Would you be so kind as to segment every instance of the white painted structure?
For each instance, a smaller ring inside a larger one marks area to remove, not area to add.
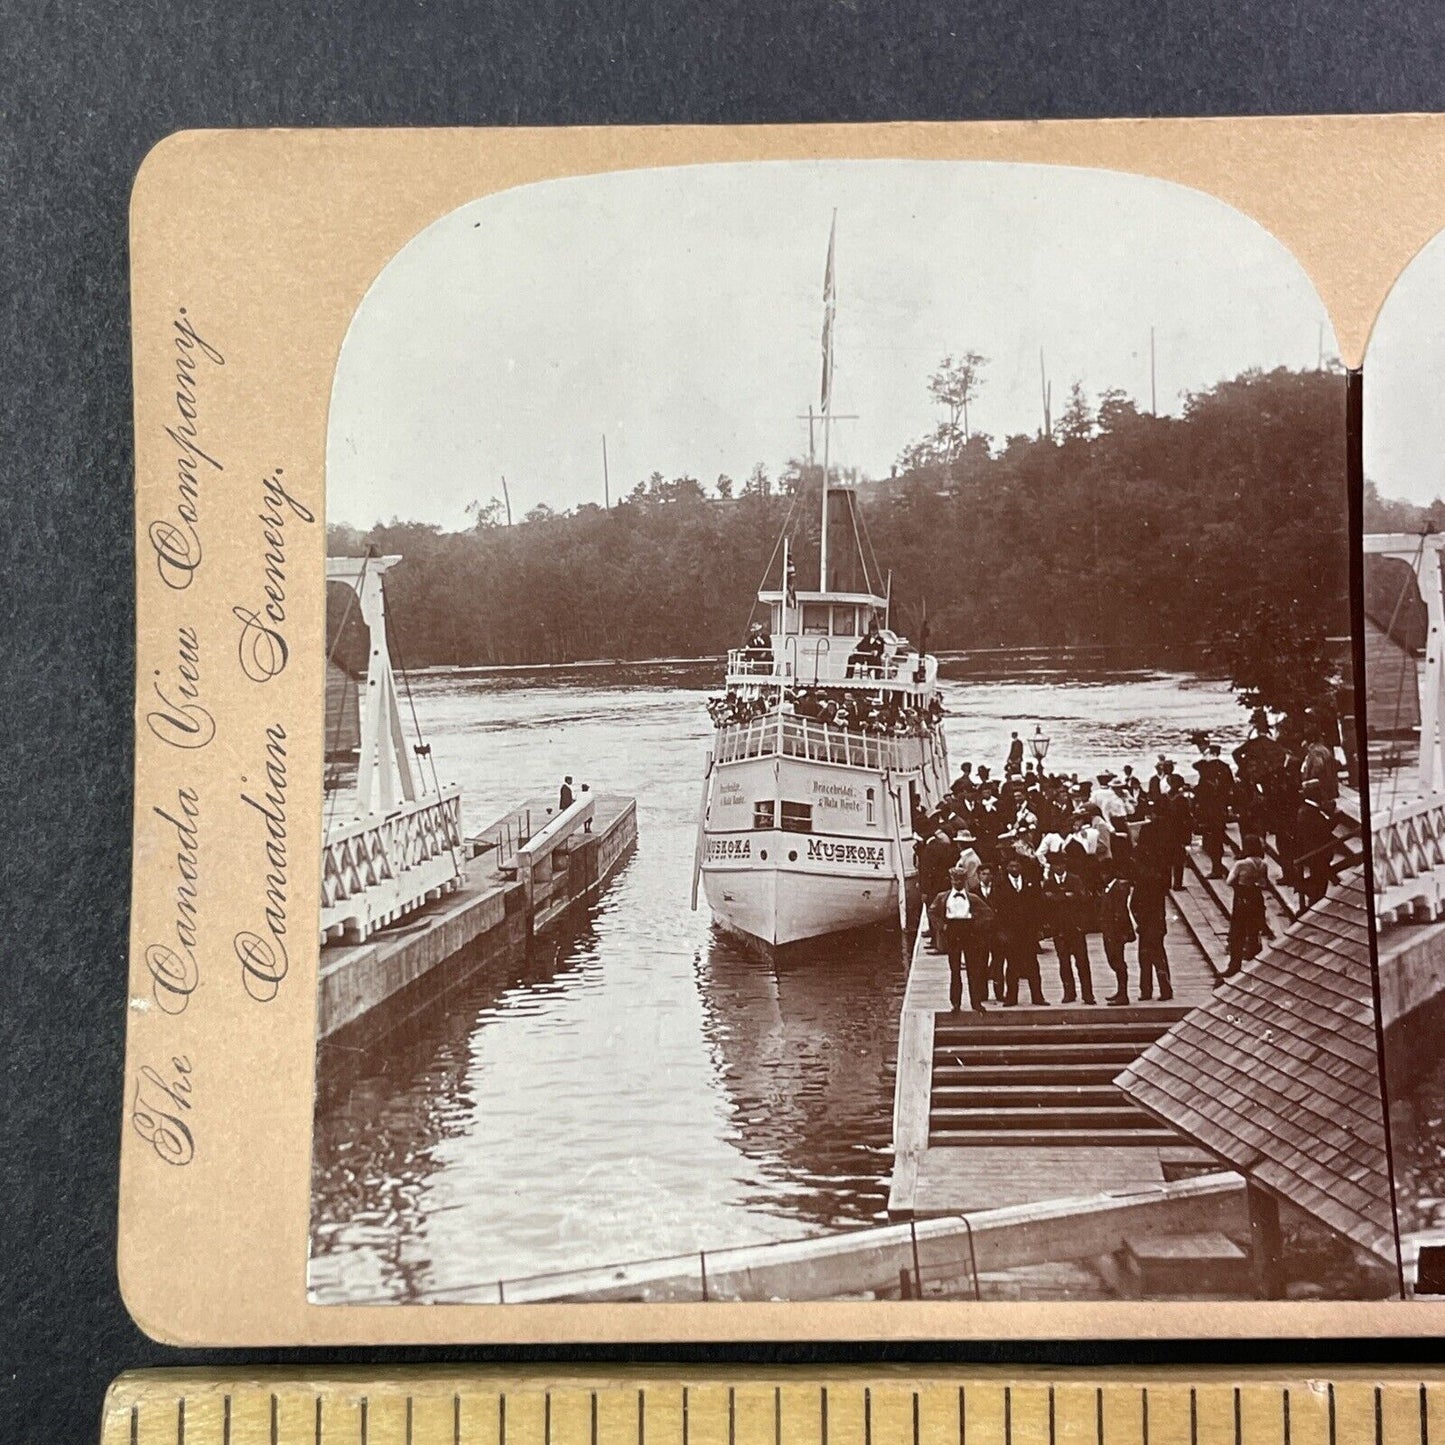
[[[343,582],[352,589],[369,638],[367,673],[358,702],[360,741],[355,788],[326,798],[324,805],[320,933],[322,944],[343,938],[355,943],[458,886],[463,878],[459,787],[441,788],[426,778],[423,753],[412,749],[404,734],[396,682],[387,641],[383,577],[401,558],[393,557],[327,558],[327,582]]]
[[[1427,614],[1426,653],[1420,679],[1420,751],[1417,765],[1416,798],[1438,796],[1445,787],[1445,759],[1442,755],[1440,727],[1445,715],[1445,572],[1442,568],[1441,553],[1445,546],[1445,534],[1403,534],[1369,534],[1364,537],[1364,553],[1406,562],[1414,571]]]
[[[1420,748],[1412,784],[1373,785],[1369,802],[1372,866],[1377,924],[1382,930],[1396,923],[1429,922],[1445,917],[1445,752],[1442,748],[1441,725],[1445,717],[1445,571],[1441,560],[1445,534],[1366,534],[1364,552],[1406,562],[1414,571],[1428,617],[1425,656],[1419,675]]]
[[[709,761],[700,823],[697,867],[710,909],[720,924],[774,947],[906,915],[906,882],[915,870],[911,846],[913,805],[930,810],[948,788],[948,756],[941,723],[934,721],[915,733],[881,733],[840,727],[796,715],[785,697],[798,682],[832,697],[855,693],[870,699],[895,698],[920,718],[937,694],[937,663],[885,632],[886,650],[882,661],[863,676],[848,676],[847,661],[864,634],[850,619],[825,636],[798,631],[808,614],[854,615],[885,606],[883,598],[799,594],[795,601],[761,592],[774,617],[770,659],[742,649],[729,654],[727,688],[734,697],[763,706],[762,716],[717,728]]]

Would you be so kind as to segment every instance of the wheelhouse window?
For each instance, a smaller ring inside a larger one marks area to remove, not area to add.
[[[782,816],[781,825],[783,832],[810,833],[812,829],[812,805],[784,801],[781,806]]]
[[[805,635],[827,636],[829,632],[829,608],[826,604],[806,603],[802,607],[802,630]]]
[[[849,637],[857,635],[856,628],[856,608],[851,605],[844,606],[834,605],[832,609],[832,636]]]
[[[754,806],[753,824],[754,830],[772,830],[775,824],[774,804],[772,800],[756,802]]]

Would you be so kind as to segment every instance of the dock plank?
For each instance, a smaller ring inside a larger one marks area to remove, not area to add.
[[[927,1151],[934,1048],[934,1011],[927,1009],[904,1010],[901,1018],[894,1116],[894,1165],[888,1205],[889,1213],[906,1217],[913,1213],[919,1162]]]
[[[942,1217],[962,1212],[1033,1203],[1055,1197],[1062,1192],[1129,1193],[1158,1187],[1165,1178],[1157,1147],[1111,1147],[1082,1146],[1045,1148],[988,1147],[978,1148],[935,1148],[927,1150],[918,1163],[913,1210],[916,1218]]]

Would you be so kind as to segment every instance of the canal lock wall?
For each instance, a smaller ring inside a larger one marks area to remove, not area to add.
[[[317,1040],[320,1048],[350,1047],[364,1037],[387,1032],[481,970],[504,976],[524,957],[533,938],[553,932],[593,902],[634,851],[637,839],[635,799],[599,798],[591,830],[568,833],[549,855],[544,880],[518,875],[516,867],[501,866],[493,852],[476,853],[464,863],[460,887],[365,943],[329,945],[321,950],[318,984]],[[543,804],[526,804],[535,816],[544,816]]]

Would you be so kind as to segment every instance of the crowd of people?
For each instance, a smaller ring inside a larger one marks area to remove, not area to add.
[[[1101,771],[1091,783],[1026,762],[1017,732],[1012,738],[1001,778],[968,763],[935,809],[914,816],[918,870],[933,944],[950,956],[950,1006],[960,1011],[966,987],[970,1007],[981,1012],[990,1004],[1048,1003],[1038,961],[1041,940],[1053,943],[1063,1003],[1096,1003],[1089,935],[1098,932],[1114,989],[1103,1001],[1112,1005],[1174,996],[1166,945],[1168,892],[1184,886],[1189,849],[1198,835],[1212,876],[1231,893],[1226,977],[1238,972],[1270,935],[1264,892],[1273,886],[1266,860],[1270,836],[1286,882],[1298,891],[1301,910],[1320,900],[1330,883],[1336,853],[1335,806],[1340,789],[1334,720],[1311,717],[1274,726],[1257,710],[1246,740],[1225,759],[1220,746],[1199,732],[1191,778],[1167,756],[1160,756],[1146,782],[1127,764],[1120,773]],[[1225,867],[1229,821],[1240,824],[1241,845],[1230,867]],[[1127,948],[1136,945],[1132,995]]]
[[[709,697],[706,705],[714,726],[748,723],[777,709],[785,716],[798,716],[841,729],[878,735],[915,736],[942,720],[943,706],[935,696],[925,709],[907,703],[896,691],[856,689],[844,690],[805,685],[754,689],[731,688],[726,694]]]

